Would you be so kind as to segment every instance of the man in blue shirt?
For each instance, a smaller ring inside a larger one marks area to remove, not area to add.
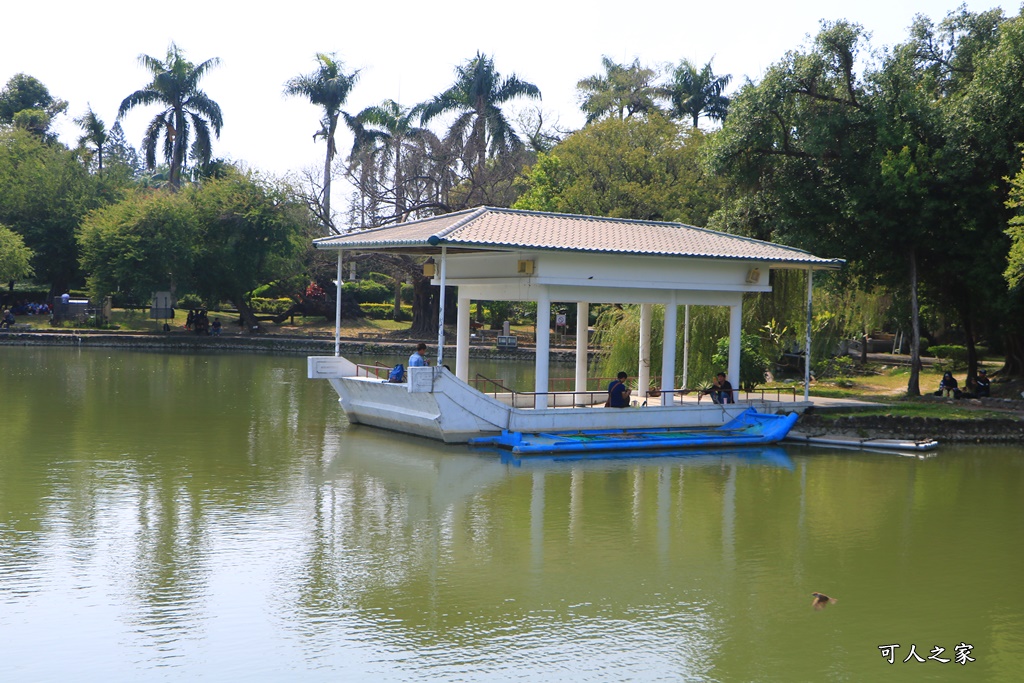
[[[409,358],[408,363],[408,367],[422,367],[430,365],[425,357],[426,348],[426,344],[421,342],[417,346],[416,350]]]
[[[608,399],[606,404],[608,407],[623,408],[628,407],[630,403],[630,390],[626,385],[627,373],[623,372],[619,372],[616,380],[611,381],[608,388]]]

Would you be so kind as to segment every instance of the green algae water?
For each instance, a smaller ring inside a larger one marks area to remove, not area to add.
[[[305,358],[237,355],[173,355],[115,350],[0,347],[0,681],[1019,681],[1024,675],[1024,448],[944,446],[931,458],[793,447],[597,460],[518,460],[347,424],[329,384],[305,379]],[[811,609],[814,590],[838,599],[822,611]]]

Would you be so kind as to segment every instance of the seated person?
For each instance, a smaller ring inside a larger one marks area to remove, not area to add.
[[[955,398],[959,398],[961,393],[958,387],[958,382],[952,375],[950,371],[946,371],[941,380],[936,395],[943,396],[951,396]]]
[[[421,342],[417,346],[415,351],[410,356],[408,362],[408,367],[424,367],[430,365],[425,356],[426,348],[427,350],[426,344]]]
[[[606,403],[606,407],[623,408],[630,406],[630,390],[626,384],[628,376],[626,372],[619,372],[616,379],[610,382],[608,388],[608,398]]]
[[[14,325],[16,321],[15,317],[9,309],[4,311],[3,316],[1,321],[0,319],[0,327],[9,328]]]
[[[976,379],[976,397],[990,397],[990,382],[985,369],[979,369],[977,378]]]
[[[709,393],[712,399],[715,404],[728,404],[735,403],[733,392],[733,388],[730,382],[727,380],[724,372],[720,372],[716,376]]]

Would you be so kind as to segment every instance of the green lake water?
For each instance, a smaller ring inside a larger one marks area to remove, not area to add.
[[[328,383],[305,379],[305,358],[238,355],[173,355],[114,350],[0,347],[0,681],[82,681],[1024,681],[1024,448],[944,446],[930,459],[800,447],[623,459],[522,461],[347,424]],[[839,600],[820,612],[811,608],[813,590]],[[879,646],[898,645],[890,665]],[[973,660],[956,663],[960,644]],[[506,370],[528,377],[529,367]]]

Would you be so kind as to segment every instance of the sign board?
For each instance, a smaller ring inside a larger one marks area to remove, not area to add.
[[[567,318],[566,314],[556,314],[556,326],[565,326],[567,323]]]
[[[170,319],[174,317],[172,296],[170,292],[154,292],[149,315],[150,319]]]

